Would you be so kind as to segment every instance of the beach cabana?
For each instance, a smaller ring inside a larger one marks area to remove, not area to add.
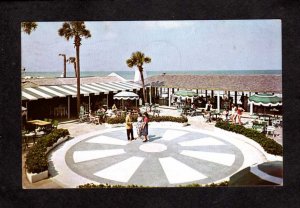
[[[253,105],[268,107],[274,107],[281,106],[282,104],[282,98],[279,97],[275,95],[271,94],[255,94],[249,97],[250,110],[250,114],[253,114]]]
[[[139,95],[136,94],[136,93],[125,91],[121,91],[123,92],[120,92],[114,95],[113,98],[113,99],[122,100],[122,104],[124,107],[123,103],[124,105],[123,101],[126,100],[136,100],[136,107],[137,105],[137,100],[139,100]]]

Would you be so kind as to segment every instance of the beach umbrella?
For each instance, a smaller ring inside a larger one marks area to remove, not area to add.
[[[282,104],[282,98],[279,97],[275,95],[271,94],[255,94],[249,97],[249,102],[250,104],[262,106],[269,107],[281,106]]]
[[[137,100],[139,99],[139,95],[135,94],[136,93],[125,91],[121,91],[123,92],[118,93],[113,96],[113,99],[122,100],[122,104],[124,107],[123,103],[123,100]]]
[[[245,186],[266,185],[282,185],[283,183],[283,165],[282,161],[270,161],[272,162],[267,162],[260,164],[256,164],[246,168],[236,173],[230,177],[229,182],[229,186]]]

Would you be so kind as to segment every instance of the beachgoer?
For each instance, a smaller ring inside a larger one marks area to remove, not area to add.
[[[236,122],[237,113],[237,109],[235,105],[233,103],[231,106],[231,119],[233,124],[237,123]]]
[[[137,134],[139,139],[141,138],[142,128],[143,122],[143,118],[142,113],[138,113],[137,122],[137,127],[136,125],[137,130]]]
[[[125,123],[127,135],[128,140],[130,141],[134,140],[133,133],[133,127],[132,122],[133,124],[131,114],[130,110],[127,114],[125,121]]]
[[[229,121],[228,120],[229,111],[228,108],[226,108],[223,113],[223,114],[225,117],[225,121]]]
[[[143,123],[142,128],[142,134],[144,137],[143,143],[144,142],[149,141],[148,134],[148,129],[149,117],[147,112],[145,112],[144,115]]]
[[[244,112],[244,109],[239,105],[238,104],[237,112],[237,116],[239,124],[242,125],[241,118],[242,112]]]
[[[208,114],[208,122],[211,122],[211,116],[212,104],[210,102],[209,100],[205,107],[205,113]]]

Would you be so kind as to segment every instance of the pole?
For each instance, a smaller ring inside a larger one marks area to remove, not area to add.
[[[108,95],[110,94],[107,94],[107,109],[108,107]]]
[[[171,105],[171,88],[168,88],[168,92],[169,102],[169,108]]]
[[[89,95],[89,102],[88,109],[89,113],[91,108],[90,107],[90,93]]]
[[[70,119],[70,96],[68,96],[68,119]]]
[[[218,90],[217,97],[217,112],[220,112],[220,90]]]
[[[250,115],[253,115],[253,103],[250,103]]]

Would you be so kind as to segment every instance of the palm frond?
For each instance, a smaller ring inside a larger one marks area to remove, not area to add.
[[[29,35],[30,35],[32,31],[36,30],[36,29],[38,25],[36,22],[22,22],[21,25],[22,31]]]
[[[132,59],[127,59],[129,60],[126,60],[127,65],[130,69],[131,68],[134,66],[133,61]]]

